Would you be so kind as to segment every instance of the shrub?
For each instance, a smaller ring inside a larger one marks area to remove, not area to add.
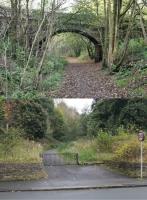
[[[129,49],[128,49],[130,54],[133,53],[137,53],[143,50],[145,49],[143,49],[145,45],[144,46],[144,42],[143,39],[137,39],[139,40],[135,39],[131,39],[129,43]]]
[[[140,143],[138,141],[134,140],[128,143],[126,143],[119,147],[118,148],[115,152],[113,160],[119,162],[139,162],[140,156]],[[144,148],[145,153],[147,151],[147,146],[145,143]],[[147,162],[147,158],[146,154],[144,154],[144,160],[146,160]]]
[[[65,125],[62,113],[58,110],[56,109],[53,116],[52,115],[51,121],[52,137],[57,140],[59,141],[63,141],[64,139],[64,138],[66,131],[66,125]]]
[[[124,126],[126,129],[131,127],[129,126],[134,126],[134,128],[137,128],[145,130],[147,129],[147,125],[146,121],[147,115],[147,99],[135,98],[131,99],[112,99],[100,101],[96,101],[93,105],[92,111],[89,115],[88,122],[87,120],[88,130],[90,134],[95,136],[97,133],[97,131],[101,129],[106,131],[111,132],[112,136],[117,134],[117,130],[120,126]]]
[[[43,75],[47,75],[51,73],[53,70],[54,72],[55,65],[53,61],[49,60],[49,61],[44,63],[44,65],[43,72],[42,70]]]
[[[11,126],[18,127],[24,130],[25,132],[25,137],[31,139],[40,139],[45,137],[45,135],[47,128],[47,126],[46,119],[47,121],[46,114],[40,105],[37,103],[29,101],[15,101],[14,104],[15,104],[14,106],[12,120]]]
[[[101,131],[98,133],[97,140],[97,141],[99,149],[100,152],[104,152],[102,151],[107,152],[112,151],[112,149],[113,137],[109,134],[107,132]]]
[[[55,72],[50,76],[49,76],[45,79],[44,79],[40,85],[41,88],[45,91],[53,90],[56,89],[60,82],[62,78],[62,77],[61,73],[57,72]]]

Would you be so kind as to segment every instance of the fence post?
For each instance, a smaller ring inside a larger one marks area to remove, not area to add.
[[[76,154],[76,162],[78,166],[79,164],[79,156],[77,152]]]

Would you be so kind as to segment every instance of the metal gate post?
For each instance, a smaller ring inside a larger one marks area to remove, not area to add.
[[[78,166],[79,164],[79,155],[80,154],[76,153],[76,162]]]

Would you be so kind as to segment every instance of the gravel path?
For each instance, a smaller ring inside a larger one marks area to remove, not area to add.
[[[53,92],[49,93],[52,97],[61,98],[117,98],[126,97],[127,95],[127,91],[124,87],[124,89],[118,89],[114,83],[112,76],[108,75],[102,70],[101,69],[101,64],[97,64],[89,62],[90,63],[76,63],[77,60],[73,59],[68,59],[69,63],[65,70],[65,74],[63,80],[63,81],[60,86],[59,89]]]

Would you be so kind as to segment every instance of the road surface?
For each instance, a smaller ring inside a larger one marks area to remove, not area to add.
[[[4,193],[0,193],[0,199],[3,200],[8,200],[12,199],[19,200],[23,199],[24,200],[101,200],[105,199],[122,200],[137,200],[135,199],[142,200],[146,200],[147,198],[147,188],[129,188],[127,189],[109,189],[89,190],[79,190],[63,191],[37,192],[19,192],[13,193],[15,192]]]
[[[142,181],[139,180],[134,178],[130,178],[124,175],[119,174],[121,173],[114,172],[102,165],[83,166],[77,165],[63,165],[51,166],[51,164],[62,164],[63,160],[57,153],[55,150],[51,150],[46,152],[48,156],[44,158],[44,162],[49,165],[45,166],[45,169],[48,174],[48,178],[46,179],[37,180],[33,181],[16,181],[0,182],[0,190],[13,190],[11,191],[18,190],[39,189],[48,189],[70,187],[86,187],[105,186],[126,185],[138,184],[137,185],[143,184],[147,184],[147,178]]]
[[[48,178],[46,179],[37,180],[33,181],[18,181],[0,182],[0,190],[18,190],[39,189],[48,189],[70,187],[84,187],[105,186],[126,185],[138,184],[137,185],[143,184],[147,184],[147,180],[146,179],[142,181],[139,180],[134,178],[129,178],[126,176],[121,175],[118,173],[113,172],[109,170],[103,166],[52,166],[54,167],[50,166],[45,168],[48,174]]]

